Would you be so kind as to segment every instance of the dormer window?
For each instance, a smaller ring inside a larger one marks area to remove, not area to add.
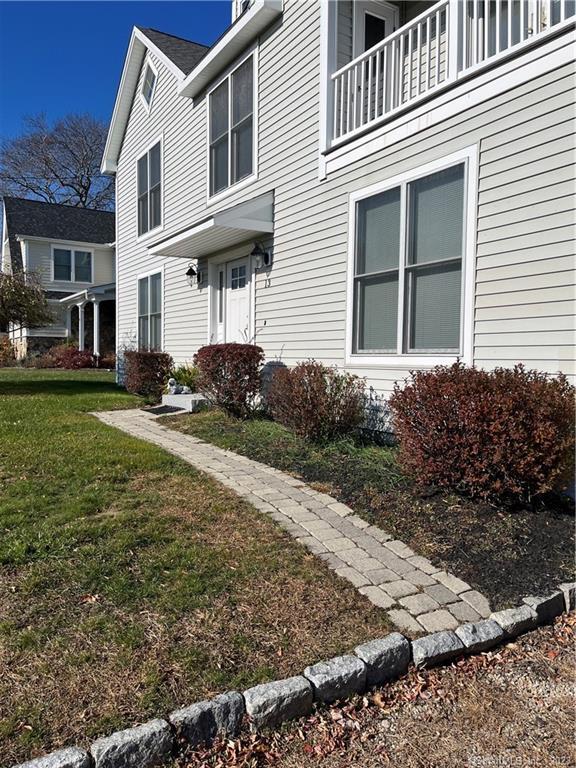
[[[148,109],[150,109],[154,93],[157,76],[157,74],[149,62],[146,67],[141,93],[143,99]]]

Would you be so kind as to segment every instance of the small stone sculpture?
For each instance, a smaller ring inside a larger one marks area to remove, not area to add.
[[[192,394],[190,387],[178,384],[175,378],[170,378],[168,381],[168,394],[174,395],[177,394]]]

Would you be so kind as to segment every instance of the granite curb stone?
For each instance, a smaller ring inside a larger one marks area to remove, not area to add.
[[[501,642],[505,636],[503,629],[494,621],[489,619],[481,622],[465,624],[454,630],[465,647],[467,653],[476,653],[484,651]]]
[[[87,752],[76,747],[71,747],[59,750],[39,758],[14,766],[14,768],[90,768],[91,764],[90,757]]]
[[[300,717],[309,714],[312,708],[313,700],[313,691],[310,682],[303,676],[295,676],[290,678],[257,685],[245,691],[244,696],[246,711],[257,728],[272,727],[277,725],[284,721]]]
[[[178,737],[184,739],[194,747],[204,743],[207,744],[219,735],[226,737],[236,736],[240,728],[245,709],[244,700],[241,694],[236,692],[227,692],[207,701],[202,701],[174,711],[169,715],[168,720],[175,729]]]
[[[414,662],[417,667],[432,666],[453,658],[464,652],[464,646],[459,637],[452,631],[448,630],[434,633],[412,641],[412,653]]]
[[[374,640],[355,647],[355,654],[366,664],[366,680],[368,686],[374,686],[397,679],[406,673],[409,665],[411,654],[411,648],[410,643],[402,634],[395,632],[382,639]]]
[[[525,604],[515,608],[505,609],[491,614],[490,619],[496,621],[504,631],[507,637],[514,637],[537,626],[538,618],[536,612],[529,606]]]
[[[94,760],[95,768],[149,768],[163,764],[171,753],[175,744],[174,736],[168,722],[161,719],[154,719],[146,723],[129,729],[114,733],[110,736],[98,739],[91,746],[90,751]]]
[[[576,582],[572,582],[570,583],[564,583],[559,585],[559,589],[563,592],[565,603],[565,610],[568,612],[573,611],[576,607]]]
[[[565,604],[565,597],[563,592],[559,590],[554,592],[546,597],[529,596],[524,598],[523,602],[535,611],[538,618],[538,623],[543,624],[552,622],[556,616],[563,612]]]
[[[312,685],[315,699],[322,702],[327,703],[359,693],[364,691],[366,686],[367,672],[366,666],[362,660],[356,656],[350,655],[343,655],[316,664],[308,667],[304,670],[304,675]]]

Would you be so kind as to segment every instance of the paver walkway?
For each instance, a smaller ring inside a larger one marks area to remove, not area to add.
[[[486,598],[454,575],[438,569],[426,558],[419,556],[405,544],[355,515],[352,509],[328,495],[316,491],[301,481],[279,470],[162,426],[153,415],[141,410],[124,410],[93,414],[102,421],[136,437],[152,442],[208,474],[246,500],[263,513],[267,513],[314,554],[322,558],[337,574],[350,582],[375,605],[387,611],[390,618],[400,629],[409,632],[430,632],[456,628],[458,624],[489,617],[491,610]]]

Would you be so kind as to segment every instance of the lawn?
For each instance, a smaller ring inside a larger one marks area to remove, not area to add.
[[[0,374],[0,664],[0,765],[9,765],[67,744],[85,745],[95,737],[167,712],[213,693],[299,672],[307,663],[348,650],[355,644],[388,632],[385,616],[280,530],[276,524],[194,469],[154,446],[114,430],[95,419],[89,411],[139,406],[138,400],[118,389],[108,373],[1,369]]]
[[[239,421],[215,410],[192,415],[167,417],[162,421],[174,428],[302,477],[350,506],[369,522],[380,526],[438,565],[463,579],[488,597],[494,609],[517,605],[526,595],[549,591],[562,582],[574,580],[574,509],[568,498],[562,502],[557,499],[536,505],[533,509],[505,509],[450,494],[418,491],[402,474],[397,465],[395,448],[359,444],[346,440],[324,445],[314,445],[298,437],[274,422],[265,420]]]

